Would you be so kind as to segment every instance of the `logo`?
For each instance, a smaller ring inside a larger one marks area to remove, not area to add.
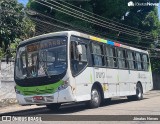
[[[128,1],[128,5],[129,7],[138,6],[158,6],[159,4],[160,3],[155,3],[147,2],[143,3],[130,1],[129,3]]]
[[[129,1],[131,2],[128,2],[128,6],[134,6],[134,5],[133,1]]]
[[[12,120],[11,116],[2,116],[2,121],[12,121]]]
[[[2,116],[2,121],[42,121],[41,117],[32,116],[26,117],[22,116],[24,117],[20,116]]]
[[[39,89],[37,87],[36,91],[39,92]]]

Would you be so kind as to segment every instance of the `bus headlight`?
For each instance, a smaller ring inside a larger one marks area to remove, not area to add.
[[[67,80],[63,82],[65,83],[57,88],[59,89],[57,90],[62,90],[67,88],[69,85],[69,81]]]
[[[16,94],[20,94],[20,91],[15,87],[17,86],[14,87]]]

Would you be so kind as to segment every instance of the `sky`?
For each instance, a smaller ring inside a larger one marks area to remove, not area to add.
[[[18,2],[23,4],[26,5],[28,1],[29,0],[18,0]],[[159,16],[159,21],[160,19],[160,2],[158,7],[158,11],[159,15],[158,13]]]
[[[26,5],[28,1],[29,0],[18,0],[18,2],[23,4]]]

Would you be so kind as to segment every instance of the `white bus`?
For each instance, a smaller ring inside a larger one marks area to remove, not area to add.
[[[100,106],[104,99],[108,99],[119,96],[126,96],[130,99],[141,100],[143,97],[143,93],[144,93],[152,89],[153,85],[152,79],[151,66],[148,54],[148,52],[143,50],[124,45],[110,40],[89,35],[74,31],[65,31],[61,32],[51,33],[32,38],[21,42],[17,49],[17,53],[16,57],[14,78],[16,83],[15,89],[16,93],[17,99],[20,105],[31,105],[35,104],[40,105],[46,105],[50,109],[54,110],[58,110],[61,104],[65,103],[86,101],[90,108],[95,108]]]

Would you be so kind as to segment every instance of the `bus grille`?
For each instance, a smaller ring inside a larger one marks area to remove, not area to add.
[[[26,95],[34,95],[47,94],[53,93],[53,89],[46,89],[48,90],[44,90],[32,91],[25,91],[23,92],[25,96]]]

